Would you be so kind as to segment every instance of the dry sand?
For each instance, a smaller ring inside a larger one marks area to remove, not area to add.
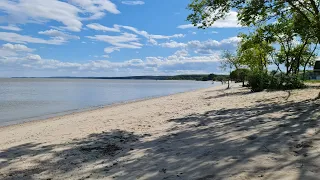
[[[252,93],[247,89],[239,87],[234,83],[231,90],[225,90],[225,86],[217,87],[115,106],[27,123],[0,128],[0,179],[154,179],[291,179],[320,179],[320,135],[319,131],[320,111],[320,101],[311,100],[316,97],[319,91],[316,87],[303,90],[297,90],[290,93],[284,91]]]

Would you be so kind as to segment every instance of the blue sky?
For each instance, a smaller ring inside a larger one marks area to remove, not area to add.
[[[237,23],[236,12],[231,12],[228,17],[215,23],[212,27],[205,30],[195,28],[186,21],[186,17],[190,13],[186,8],[190,0],[163,0],[159,1],[153,0],[136,1],[114,0],[0,0],[0,77],[23,76],[120,76],[143,75],[163,75],[209,73],[224,73],[219,69],[221,52],[225,50],[234,50],[239,42],[238,33],[245,30]]]

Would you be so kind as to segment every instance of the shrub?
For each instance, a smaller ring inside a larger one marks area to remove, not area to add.
[[[270,77],[267,72],[262,72],[254,71],[250,73],[248,77],[248,84],[252,91],[254,92],[258,92],[262,91],[267,88],[268,88],[269,82]]]
[[[237,69],[233,71],[230,74],[231,81],[232,80],[236,82],[243,82],[243,84],[244,86],[244,82],[247,80],[250,73],[250,70],[248,69]]]
[[[300,89],[304,88],[306,87],[302,80],[297,76],[295,75],[290,75],[288,76],[284,76],[283,86],[283,90]]]
[[[273,90],[284,90],[301,89],[305,87],[304,83],[303,82],[298,76],[294,75],[289,75],[278,73],[273,73],[269,74],[265,72],[252,72],[249,77],[249,86],[253,92],[257,92],[262,91],[266,89]]]
[[[273,76],[270,78],[270,82],[268,88],[268,89],[275,90],[284,88],[282,86],[282,80],[281,76]]]

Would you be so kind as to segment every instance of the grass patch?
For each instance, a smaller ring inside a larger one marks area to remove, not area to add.
[[[307,80],[304,82],[309,83],[320,83],[320,80]]]

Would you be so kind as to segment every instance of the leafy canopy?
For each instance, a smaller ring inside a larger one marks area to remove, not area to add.
[[[188,7],[192,12],[187,19],[195,25],[201,28],[206,28],[211,26],[214,22],[227,16],[230,10],[237,9],[238,11],[238,21],[244,26],[255,26],[269,22],[273,22],[281,18],[294,19],[295,21],[294,25],[296,32],[303,34],[307,28],[310,33],[320,41],[320,2],[317,0],[193,0]]]

